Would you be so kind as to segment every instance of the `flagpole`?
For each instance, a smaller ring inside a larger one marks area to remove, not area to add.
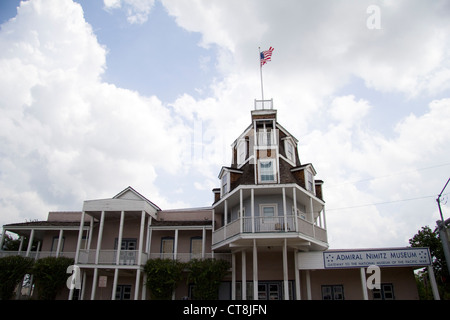
[[[264,99],[263,82],[262,71],[261,54],[260,47],[258,47],[259,51],[259,56],[260,72],[261,86],[262,100],[263,102],[261,103],[264,103]]]

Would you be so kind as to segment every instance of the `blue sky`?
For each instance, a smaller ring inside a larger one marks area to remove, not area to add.
[[[263,67],[265,98],[273,98],[279,122],[299,140],[299,152],[302,163],[312,162],[324,186],[330,241],[332,248],[402,246],[424,225],[434,225],[439,216],[435,199],[450,175],[449,125],[450,115],[450,5],[445,1],[435,1],[431,4],[415,1],[294,1],[250,0],[246,1],[104,0],[34,0],[28,1],[4,0],[0,5],[0,224],[45,218],[49,210],[80,210],[84,200],[110,197],[130,185],[164,209],[211,205],[213,197],[211,189],[218,186],[217,176],[222,166],[231,163],[230,145],[249,124],[254,99],[260,97],[258,49],[275,48],[271,61]],[[379,7],[379,28],[369,28],[367,23],[373,16],[367,10],[371,4]]]

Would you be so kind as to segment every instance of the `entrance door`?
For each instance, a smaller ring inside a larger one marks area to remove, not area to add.
[[[281,300],[281,286],[279,282],[265,282],[261,283],[258,283],[258,300]]]

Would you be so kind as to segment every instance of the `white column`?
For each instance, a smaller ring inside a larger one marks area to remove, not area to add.
[[[284,231],[287,232],[288,230],[287,212],[286,197],[285,187],[283,187],[282,190],[283,209],[284,221]]]
[[[61,248],[61,244],[63,236],[63,229],[61,229],[59,233],[58,241],[56,251],[56,257],[59,257],[59,255]]]
[[[313,201],[312,197],[309,197],[310,203],[310,222],[314,224],[314,216],[313,205]]]
[[[20,242],[18,252],[19,253],[22,251],[23,247],[24,237],[22,236],[20,236]]]
[[[202,230],[202,259],[206,258],[205,257],[206,243],[206,227],[203,227]]]
[[[119,265],[120,263],[120,258],[121,246],[123,234],[124,216],[125,215],[124,211],[121,211],[119,228],[119,232],[117,245],[116,258],[116,265]],[[116,268],[115,278],[118,273],[117,269]],[[115,293],[115,290],[114,291]]]
[[[243,231],[244,216],[243,213],[243,191],[244,190],[240,189],[240,217],[237,218],[240,218],[240,233],[244,232]]]
[[[117,292],[117,286],[119,270],[120,269],[116,268],[115,269],[113,284],[111,300],[115,300],[116,290]]]
[[[29,257],[32,246],[32,245],[34,238],[34,229],[31,229],[30,237],[29,239],[26,255],[26,257]]]
[[[90,218],[90,225],[88,237],[87,247],[88,253],[91,248],[92,238],[93,234],[94,222],[94,218],[92,215]]]
[[[363,300],[368,300],[368,294],[366,280],[365,268],[363,267],[364,268],[360,268],[361,285],[363,296]]]
[[[327,229],[326,222],[325,206],[323,206],[322,211],[323,211],[322,216],[323,214],[323,228],[326,230]]]
[[[82,285],[80,295],[80,300],[84,300],[85,289],[86,283],[86,277],[87,279],[86,271],[83,271],[82,280]]]
[[[247,280],[246,279],[246,252],[244,249],[241,254],[242,263],[241,264],[242,270],[242,274],[241,279],[242,277],[241,288],[241,298],[242,300],[246,300],[247,293],[246,292],[247,287],[246,284]]]
[[[298,232],[298,225],[297,208],[296,192],[296,188],[294,186],[293,189],[293,195],[294,213],[294,218],[295,231]]]
[[[99,258],[102,240],[103,231],[104,225],[105,211],[102,211],[101,214],[99,229],[98,234],[97,244],[95,260],[95,264],[98,264],[99,262]],[[95,270],[97,270],[96,268]]]
[[[81,219],[80,221],[79,232],[78,237],[76,250],[74,262],[76,265],[78,262],[79,256],[79,252],[81,244],[82,237],[84,225],[85,211],[82,211]]]
[[[94,268],[93,280],[92,281],[91,299],[91,300],[95,300],[95,296],[96,292],[98,277],[98,268]]]
[[[284,300],[289,300],[289,291],[288,278],[288,274],[287,247],[287,239],[284,239],[283,248],[283,270],[284,290]]]
[[[224,204],[224,239],[227,239],[227,226],[228,222],[227,217],[228,205],[228,201],[229,200],[225,199]]]
[[[254,300],[258,300],[258,269],[257,254],[256,239],[253,239],[253,296]]]
[[[436,300],[440,300],[440,298],[437,285],[432,265],[427,267],[429,277],[432,290],[434,299]]]
[[[5,238],[6,238],[6,232],[5,228],[2,228],[2,231],[0,241],[0,251],[2,251],[3,246]]]
[[[139,267],[136,271],[136,278],[135,285],[134,300],[138,300],[140,285],[140,283],[141,271]]]
[[[296,300],[301,300],[300,281],[300,275],[298,267],[298,249],[295,249],[294,252],[294,260],[295,278],[295,284],[296,296]]]
[[[311,287],[310,270],[306,270],[305,274],[306,276],[306,282],[307,296],[307,300],[312,300]]]
[[[232,252],[232,259],[231,263],[232,271],[232,275],[231,292],[231,300],[236,300],[236,256],[235,252]]]
[[[254,190],[252,187],[251,192],[251,217],[252,233],[256,232],[255,231],[255,216],[254,199]]]
[[[152,230],[151,226],[152,218],[150,215],[147,224],[147,231],[146,248],[146,253],[148,254],[148,258],[150,258],[151,240],[152,234]]]
[[[178,229],[175,229],[174,246],[174,250],[173,259],[175,260],[177,259],[178,243]]]
[[[141,214],[140,231],[139,236],[138,255],[138,265],[139,267],[142,263],[142,259],[143,243],[144,236],[145,218],[145,211],[142,211]]]

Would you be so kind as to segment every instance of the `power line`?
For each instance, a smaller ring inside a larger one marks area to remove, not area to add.
[[[337,208],[326,209],[328,213],[328,211],[334,211],[347,209],[351,209],[364,207],[389,204],[395,203],[402,202],[417,200],[429,198],[434,198],[437,196],[435,195],[429,195],[431,196],[426,196],[413,198],[397,200],[389,201],[374,203],[364,204],[360,205],[352,206]]]
[[[415,169],[406,171],[402,171],[394,173],[387,175],[376,177],[352,181],[347,181],[340,183],[328,186],[326,186],[327,189],[336,187],[348,184],[353,184],[375,180],[387,178],[398,175],[403,174],[404,174],[436,168],[450,165],[450,161],[449,163],[445,163],[432,166]]]

